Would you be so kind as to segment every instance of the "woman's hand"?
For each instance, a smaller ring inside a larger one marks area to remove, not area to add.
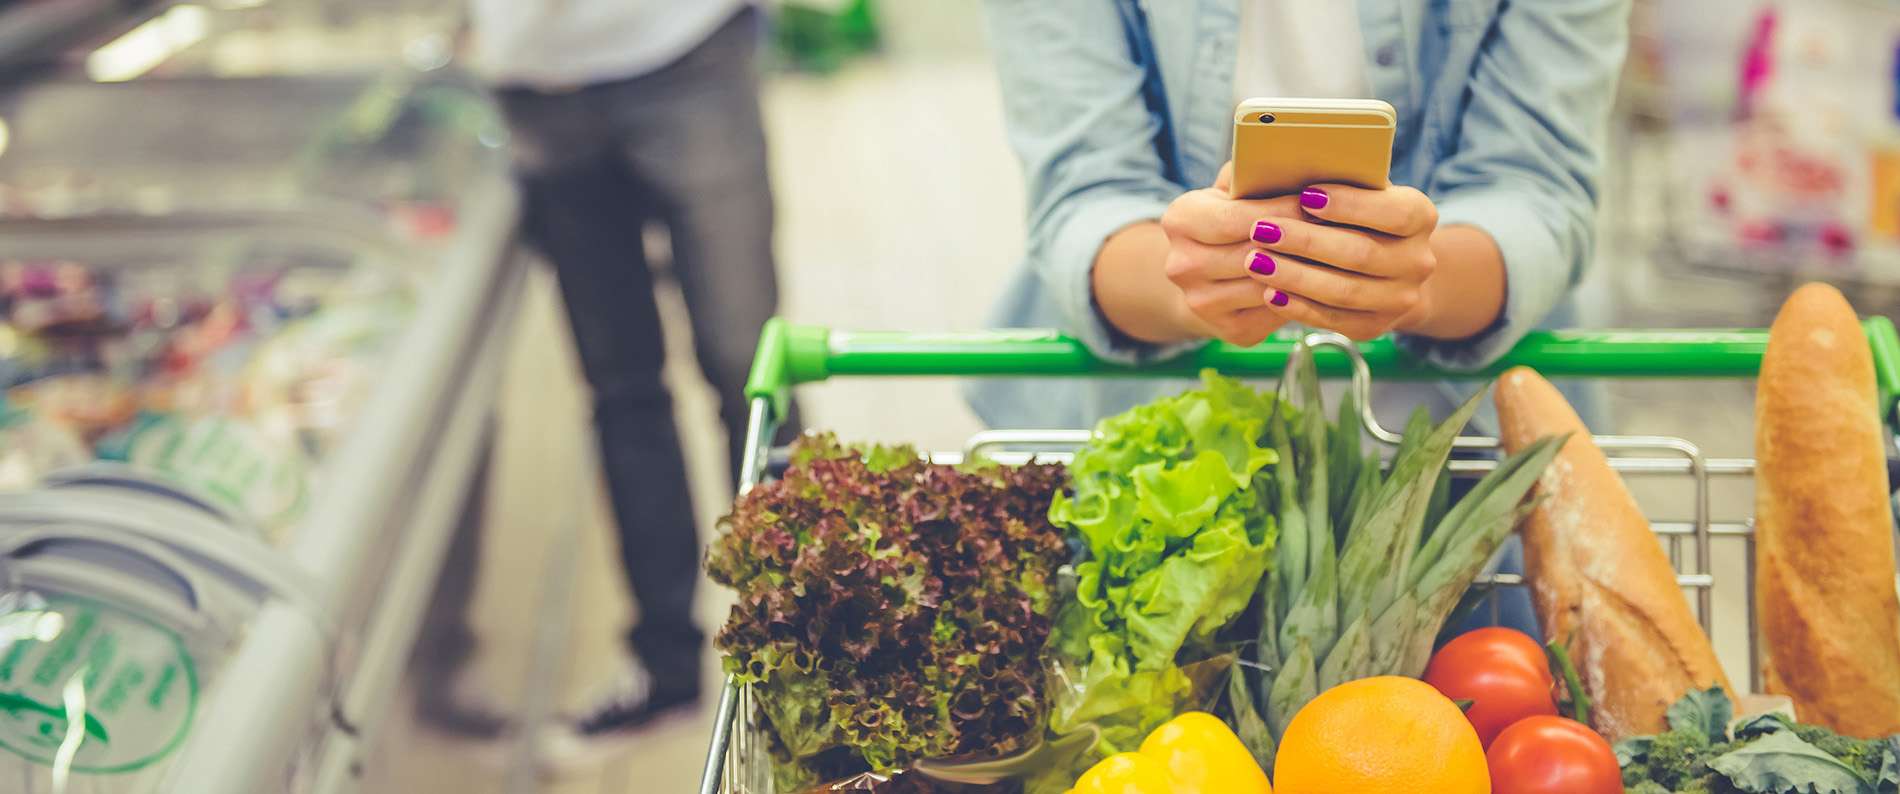
[[[1263,302],[1278,319],[1339,332],[1355,340],[1370,340],[1393,330],[1411,330],[1429,316],[1427,283],[1438,267],[1431,239],[1438,222],[1436,207],[1424,193],[1409,187],[1396,186],[1380,190],[1330,184],[1312,186],[1298,196],[1299,212],[1274,212],[1259,218],[1250,232],[1252,247],[1245,255],[1244,267],[1253,282],[1265,288]]]
[[[1165,275],[1180,291],[1180,313],[1176,322],[1188,335],[1217,338],[1243,347],[1258,344],[1289,321],[1278,312],[1268,308],[1261,284],[1252,279],[1244,264],[1259,247],[1250,237],[1259,219],[1300,213],[1296,196],[1265,200],[1231,200],[1225,183],[1229,170],[1223,170],[1221,180],[1212,188],[1187,192],[1173,202],[1160,221],[1167,240]]]
[[[1186,328],[1242,346],[1256,344],[1289,322],[1336,331],[1356,340],[1372,339],[1395,329],[1404,330],[1427,313],[1425,284],[1437,267],[1430,239],[1438,224],[1435,206],[1423,193],[1408,187],[1371,190],[1340,185],[1318,185],[1299,195],[1265,200],[1230,199],[1231,162],[1210,189],[1188,192],[1174,202],[1160,221],[1169,243],[1165,274],[1182,291]]]
[[[1498,248],[1485,232],[1469,226],[1438,227],[1436,205],[1419,191],[1405,187],[1371,190],[1331,184],[1315,186],[1301,195],[1264,200],[1236,200],[1228,197],[1231,163],[1211,188],[1186,193],[1172,203],[1159,223],[1136,224],[1111,237],[1097,258],[1092,276],[1096,302],[1105,317],[1125,334],[1150,342],[1169,342],[1214,337],[1241,346],[1255,345],[1291,321],[1365,340],[1394,330],[1439,339],[1464,339],[1491,327],[1504,308],[1506,274]]]

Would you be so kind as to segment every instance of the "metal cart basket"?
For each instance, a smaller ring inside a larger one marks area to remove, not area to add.
[[[750,420],[741,469],[740,494],[762,481],[783,457],[769,444],[788,404],[790,387],[840,376],[975,376],[1134,377],[1190,376],[1206,368],[1237,376],[1277,377],[1298,351],[1309,348],[1323,377],[1348,378],[1363,407],[1374,377],[1398,380],[1489,377],[1515,366],[1529,366],[1550,377],[1744,379],[1756,376],[1769,338],[1766,330],[1693,330],[1534,332],[1485,372],[1451,375],[1414,361],[1388,340],[1356,344],[1334,334],[1311,334],[1302,339],[1276,339],[1248,349],[1216,343],[1172,361],[1136,368],[1101,361],[1075,340],[1044,331],[931,334],[845,332],[773,321],[765,327],[748,386]],[[1752,481],[1753,459],[1709,457],[1687,439],[1658,436],[1596,436],[1595,440],[1626,479],[1661,479],[1686,500],[1685,514],[1651,515],[1652,525],[1676,564],[1681,587],[1691,596],[1704,631],[1715,627],[1717,571],[1712,559],[1718,542],[1743,547],[1743,593],[1754,591],[1752,500],[1725,500],[1721,517],[1712,509],[1711,484],[1723,480]],[[700,794],[772,794],[770,763],[750,689],[729,680],[721,693]],[[1065,459],[1091,436],[1086,429],[1039,431],[985,431],[971,438],[962,451],[931,453],[934,461],[952,463],[977,454],[1005,463]],[[1895,460],[1900,430],[1900,335],[1887,317],[1863,323],[1874,353],[1889,460]],[[1761,657],[1751,599],[1744,597],[1750,689],[1759,691]],[[1491,459],[1452,460],[1452,476],[1478,477],[1496,465]],[[1379,425],[1368,406],[1360,417],[1368,434],[1381,444],[1396,445],[1400,437]],[[1481,577],[1474,586],[1486,588],[1522,586],[1520,576],[1497,574]],[[1497,448],[1497,439],[1472,436],[1458,439],[1457,447],[1479,451]]]

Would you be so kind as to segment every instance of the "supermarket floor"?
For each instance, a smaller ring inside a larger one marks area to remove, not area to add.
[[[930,3],[897,21],[890,56],[830,78],[784,77],[772,81],[767,101],[782,222],[779,241],[788,315],[796,320],[912,330],[973,329],[1015,258],[1021,236],[1019,175],[1002,136],[999,101],[972,11]],[[469,608],[484,642],[472,683],[529,720],[572,707],[613,668],[619,631],[633,610],[612,560],[614,539],[591,450],[585,398],[548,274],[538,270],[526,295],[504,394],[479,593]],[[404,792],[675,792],[695,790],[710,728],[711,698],[699,715],[651,728],[623,755],[586,768],[552,769],[525,763],[534,756],[525,737],[476,744],[444,736],[403,716],[381,739],[367,774],[373,794]],[[818,386],[802,393],[810,423],[855,439],[907,441],[953,449],[978,425],[947,382],[857,383]],[[1689,390],[1667,382],[1615,389],[1611,399],[1620,432],[1686,434],[1719,455],[1747,454],[1750,415],[1747,384]],[[704,387],[690,371],[672,371],[704,533],[731,498],[718,454],[721,440]],[[1591,293],[1599,322],[1664,324],[1688,308],[1628,300],[1641,259],[1612,246]],[[1718,641],[1732,670],[1746,669],[1740,583],[1730,583],[1717,591]],[[691,361],[677,299],[668,301],[675,361]],[[1648,484],[1677,516],[1686,517],[1680,483]],[[1717,491],[1718,515],[1747,509],[1747,492]],[[709,586],[701,608],[707,626],[717,624],[726,602]],[[1740,549],[1722,549],[1717,570],[1740,572]],[[1641,206],[1618,217],[1643,217]]]

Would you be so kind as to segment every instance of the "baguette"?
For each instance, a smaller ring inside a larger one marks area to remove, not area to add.
[[[1767,655],[1763,681],[1768,692],[1792,697],[1798,718],[1847,735],[1870,738],[1900,733],[1900,597],[1896,597],[1892,515],[1871,351],[1852,307],[1835,288],[1812,283],[1794,292],[1773,324],[1757,387],[1756,600]]]
[[[1544,436],[1572,434],[1537,485],[1539,503],[1523,528],[1527,581],[1547,640],[1563,645],[1575,661],[1591,700],[1594,727],[1613,741],[1665,731],[1667,709],[1690,691],[1718,685],[1733,693],[1710,642],[1695,619],[1662,546],[1634,500],[1573,409],[1551,383],[1532,370],[1520,367],[1503,374],[1496,391],[1504,448],[1512,453]]]

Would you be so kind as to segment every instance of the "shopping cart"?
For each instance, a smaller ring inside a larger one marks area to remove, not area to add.
[[[1388,340],[1356,344],[1334,334],[1311,334],[1302,339],[1277,339],[1246,349],[1217,343],[1173,361],[1134,369],[1095,358],[1080,343],[1052,332],[1026,331],[939,334],[859,333],[773,322],[765,327],[747,391],[751,404],[739,493],[759,483],[785,460],[770,444],[794,385],[848,376],[1005,376],[1110,377],[1191,376],[1205,368],[1236,376],[1277,377],[1301,349],[1310,350],[1323,377],[1348,378],[1363,407],[1374,378],[1416,380],[1448,377],[1407,356]],[[1520,364],[1552,377],[1745,379],[1757,374],[1769,337],[1765,330],[1536,332],[1486,371],[1459,377],[1491,376]],[[1751,477],[1755,464],[1752,459],[1708,457],[1688,439],[1659,436],[1597,436],[1616,469],[1628,478],[1685,478],[1693,487],[1687,515],[1652,516],[1652,524],[1676,563],[1681,586],[1692,595],[1704,631],[1714,628],[1716,573],[1712,560],[1717,541],[1744,545],[1744,593],[1753,592],[1752,521],[1744,510],[1718,520],[1711,508],[1711,480]],[[721,693],[700,794],[772,794],[768,743],[749,688],[728,682]],[[972,437],[961,451],[931,454],[933,460],[950,464],[975,455],[1014,465],[1033,459],[1064,460],[1091,436],[1085,429],[1040,431],[984,431]],[[1875,317],[1864,324],[1874,352],[1890,461],[1899,457],[1900,336],[1891,320]],[[1751,691],[1760,690],[1760,653],[1751,599],[1745,598]],[[1494,459],[1452,460],[1453,477],[1479,477],[1496,466]],[[1380,426],[1368,406],[1360,420],[1378,443],[1396,445],[1400,437]],[[1517,575],[1482,576],[1475,587],[1487,588],[1522,586]],[[1462,437],[1456,446],[1473,451],[1496,450],[1496,438]]]

